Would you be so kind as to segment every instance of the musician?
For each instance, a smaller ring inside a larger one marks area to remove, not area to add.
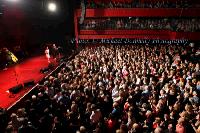
[[[14,64],[12,63],[17,63],[18,62],[18,58],[10,51],[6,48],[5,48],[7,55],[7,60],[10,62],[8,63]]]
[[[8,65],[14,64],[18,62],[18,58],[10,51],[6,48],[3,48],[1,51],[1,57],[2,67],[6,68],[7,64]]]
[[[55,43],[54,45],[53,43],[51,52],[52,54],[52,56],[55,60],[57,58],[59,54],[58,48]]]
[[[23,48],[19,45],[15,46],[13,50],[14,54],[19,58],[17,59],[23,59],[26,55],[26,51],[22,49]]]

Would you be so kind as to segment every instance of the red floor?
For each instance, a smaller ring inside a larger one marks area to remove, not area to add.
[[[8,108],[11,106],[18,100],[22,97],[23,97],[25,93],[29,91],[31,89],[23,89],[18,93],[13,96],[15,97],[9,98],[10,94],[8,93],[8,89],[17,85],[18,84],[23,83],[28,80],[33,79],[34,79],[35,82],[37,82],[45,76],[47,74],[44,74],[40,73],[40,69],[48,66],[48,62],[45,56],[36,56],[38,57],[33,57],[22,62],[11,67],[10,67],[6,70],[0,70],[0,107],[4,108]]]

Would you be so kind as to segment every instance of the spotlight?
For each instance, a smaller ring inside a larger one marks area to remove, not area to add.
[[[19,2],[19,0],[7,0],[7,2]]]
[[[57,8],[56,3],[52,2],[48,3],[48,10],[52,12],[55,12]]]

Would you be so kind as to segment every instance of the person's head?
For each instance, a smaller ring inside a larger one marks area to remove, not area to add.
[[[175,89],[174,88],[170,88],[169,93],[171,95],[175,95],[176,93]]]
[[[192,78],[192,84],[196,85],[197,81],[198,80],[194,78],[193,80]]]
[[[200,121],[200,115],[199,112],[196,116],[196,120]]]
[[[197,91],[193,91],[193,96],[197,96]]]
[[[91,105],[92,105],[89,101],[87,104],[87,109],[91,109]]]
[[[113,108],[116,108],[120,105],[116,102],[113,103]]]
[[[120,130],[124,132],[122,133],[124,133],[128,132],[128,128],[126,124],[121,124],[120,126]]]
[[[160,90],[160,95],[164,95],[165,94],[165,90]]]
[[[184,93],[184,98],[188,98],[189,97],[189,93],[187,92]]]
[[[161,120],[161,118],[157,117],[155,119],[155,123],[156,123],[160,124]]]
[[[184,119],[188,116],[188,113],[185,111],[184,111],[180,113],[179,116]]]
[[[162,128],[158,126],[154,131],[154,133],[163,133],[163,129]]]
[[[153,115],[152,114],[152,113],[149,109],[146,113],[146,117],[148,118]]]
[[[93,104],[92,103],[91,108],[93,111],[97,109],[95,104]]]
[[[74,112],[76,112],[78,108],[78,107],[76,103],[72,103],[71,107],[71,111]]]
[[[84,126],[80,126],[80,133],[86,133],[86,128]]]
[[[147,103],[143,103],[142,106],[143,109],[146,110],[147,110],[148,106]]]
[[[132,130],[135,132],[139,131],[140,127],[139,124],[135,123],[132,125]]]
[[[173,130],[173,124],[169,124],[168,127],[169,132],[172,132]]]
[[[173,108],[175,111],[179,111],[181,108],[181,107],[180,103],[175,103],[173,107]]]
[[[120,90],[119,92],[119,96],[122,97],[124,97],[125,93],[123,90]]]
[[[123,130],[119,129],[118,130],[117,128],[116,133],[125,133]]]
[[[177,124],[182,125],[180,126],[184,126],[185,122],[185,119],[181,117],[181,118],[178,119]]]
[[[24,108],[19,108],[17,111],[17,116],[20,117],[24,117],[25,113],[26,113]]]
[[[12,121],[17,120],[17,116],[18,117],[15,113],[12,113],[10,117]]]
[[[14,133],[14,127],[12,125],[8,125],[6,128],[5,133]]]
[[[192,105],[186,104],[185,107],[186,112],[187,112],[191,113],[193,108]]]
[[[32,99],[34,102],[37,98],[36,95],[32,95]]]

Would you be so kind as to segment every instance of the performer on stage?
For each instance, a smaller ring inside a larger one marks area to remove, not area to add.
[[[50,55],[48,46],[47,45],[45,52],[46,58],[47,58],[49,63],[50,63]]]
[[[59,52],[57,47],[56,44],[53,44],[52,47],[52,55],[55,60],[58,56]]]
[[[18,58],[10,51],[9,52],[8,47],[7,49],[6,47],[2,49],[0,53],[1,57],[1,62],[0,62],[2,66],[0,66],[6,70],[8,68],[5,68],[9,65],[14,64],[18,62]]]

